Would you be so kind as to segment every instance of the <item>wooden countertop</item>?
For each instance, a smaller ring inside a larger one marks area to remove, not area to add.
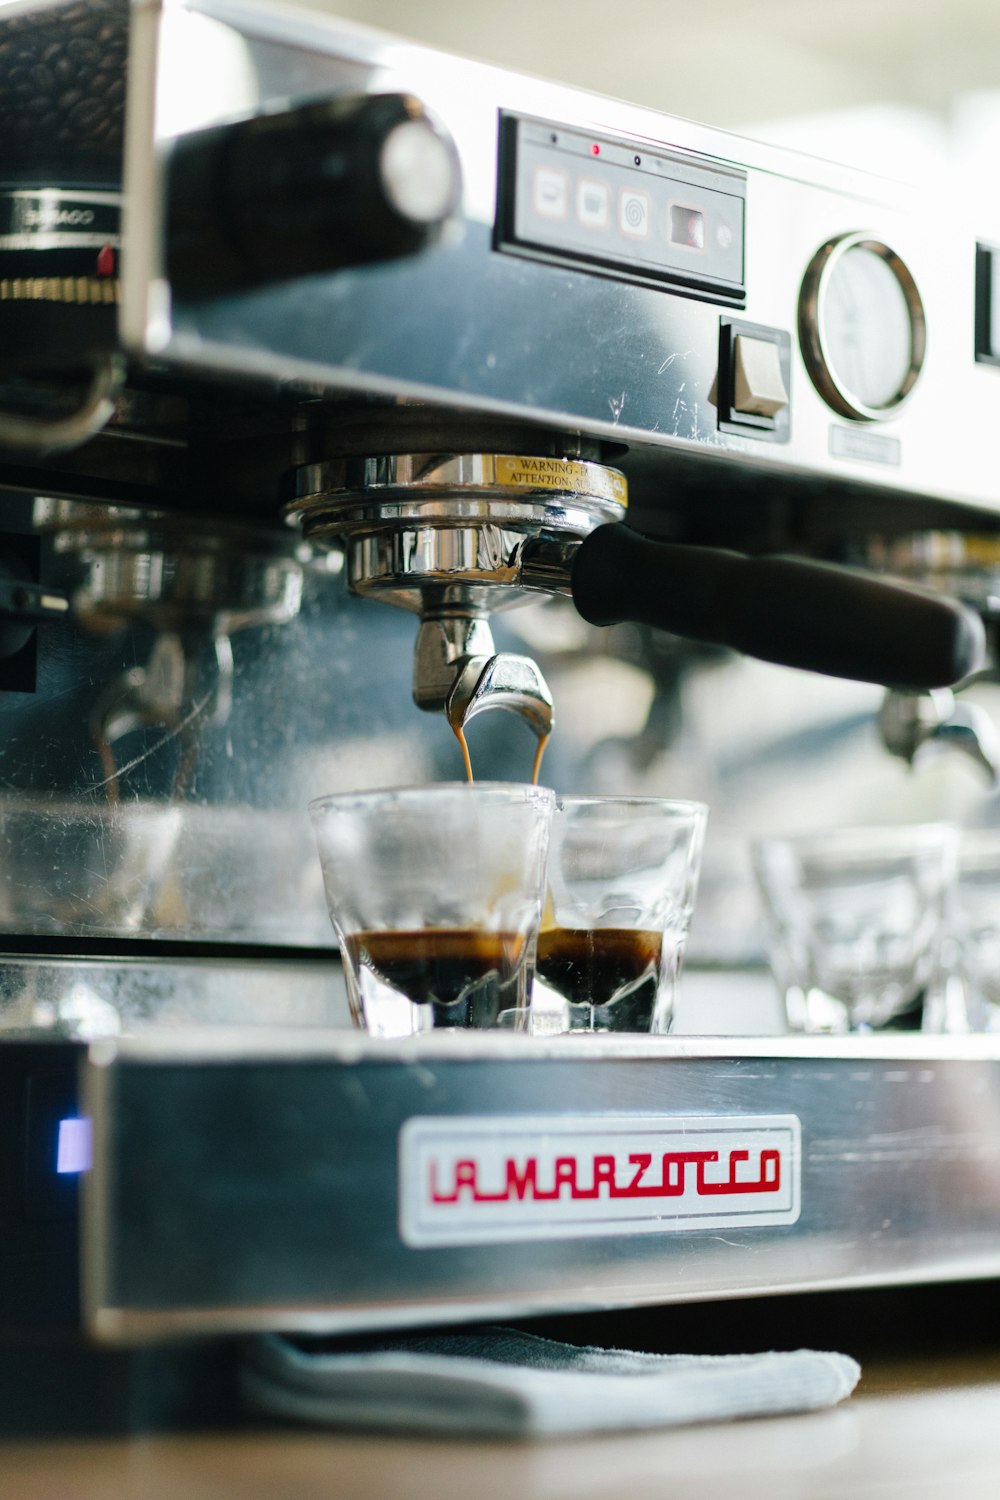
[[[0,1407],[0,1500],[939,1500],[998,1500],[1000,1490],[1000,1281],[634,1309],[533,1322],[533,1330],[574,1342],[706,1353],[772,1348],[838,1348],[859,1358],[864,1375],[849,1400],[826,1412],[636,1434],[539,1441],[470,1441],[363,1435],[268,1425],[110,1437],[22,1437],[15,1414],[19,1390],[30,1384],[26,1350],[6,1349],[7,1382]],[[45,1432],[68,1431],[88,1375],[59,1354],[43,1406]],[[210,1400],[225,1370],[198,1356],[198,1369],[208,1374],[201,1400]]]
[[[1000,1352],[987,1356],[878,1362],[867,1371],[854,1397],[825,1413],[634,1435],[540,1442],[469,1442],[359,1436],[275,1428],[226,1433],[80,1440],[10,1441],[0,1443],[0,1495],[5,1500],[331,1500],[651,1500],[703,1500],[714,1496],[746,1500],[919,1500],[953,1495],[958,1500],[996,1500],[1000,1493]]]

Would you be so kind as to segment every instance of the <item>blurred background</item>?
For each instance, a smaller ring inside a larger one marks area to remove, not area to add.
[[[660,110],[912,181],[947,164],[971,185],[994,155],[1000,122],[1000,8],[991,0],[818,0],[757,0],[750,6],[727,0],[703,0],[697,7],[674,0],[510,0],[492,6],[456,0],[324,0],[321,7],[351,19],[504,66],[588,88]]]

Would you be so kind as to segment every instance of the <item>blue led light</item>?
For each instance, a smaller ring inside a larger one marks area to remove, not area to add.
[[[92,1164],[92,1142],[91,1121],[84,1117],[70,1117],[59,1120],[56,1162],[56,1174],[78,1174],[89,1170]]]

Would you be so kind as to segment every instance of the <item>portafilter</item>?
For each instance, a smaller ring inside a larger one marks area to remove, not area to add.
[[[790,556],[749,556],[732,551],[649,540],[626,525],[627,478],[615,467],[574,457],[481,451],[396,453],[338,458],[300,468],[287,512],[311,541],[344,547],[348,586],[356,593],[407,608],[420,616],[414,657],[413,694],[420,708],[444,712],[457,730],[483,708],[504,707],[522,715],[541,738],[552,728],[552,698],[534,661],[495,653],[488,616],[539,594],[568,594],[585,620],[600,626],[627,620],[734,649],[763,660],[846,678],[917,690],[955,684],[977,668],[985,645],[980,617],[955,601],[911,584],[870,576],[859,570]]]

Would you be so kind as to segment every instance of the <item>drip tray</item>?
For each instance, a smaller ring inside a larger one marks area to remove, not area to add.
[[[98,1041],[80,1051],[82,1115],[92,1123],[93,1166],[81,1176],[83,1321],[101,1339],[117,1342],[241,1330],[341,1331],[842,1287],[1000,1275],[1000,1038],[887,1034],[838,1038],[555,1037],[550,1040],[497,1034],[440,1034],[387,1043],[348,1033],[226,1029]]]

